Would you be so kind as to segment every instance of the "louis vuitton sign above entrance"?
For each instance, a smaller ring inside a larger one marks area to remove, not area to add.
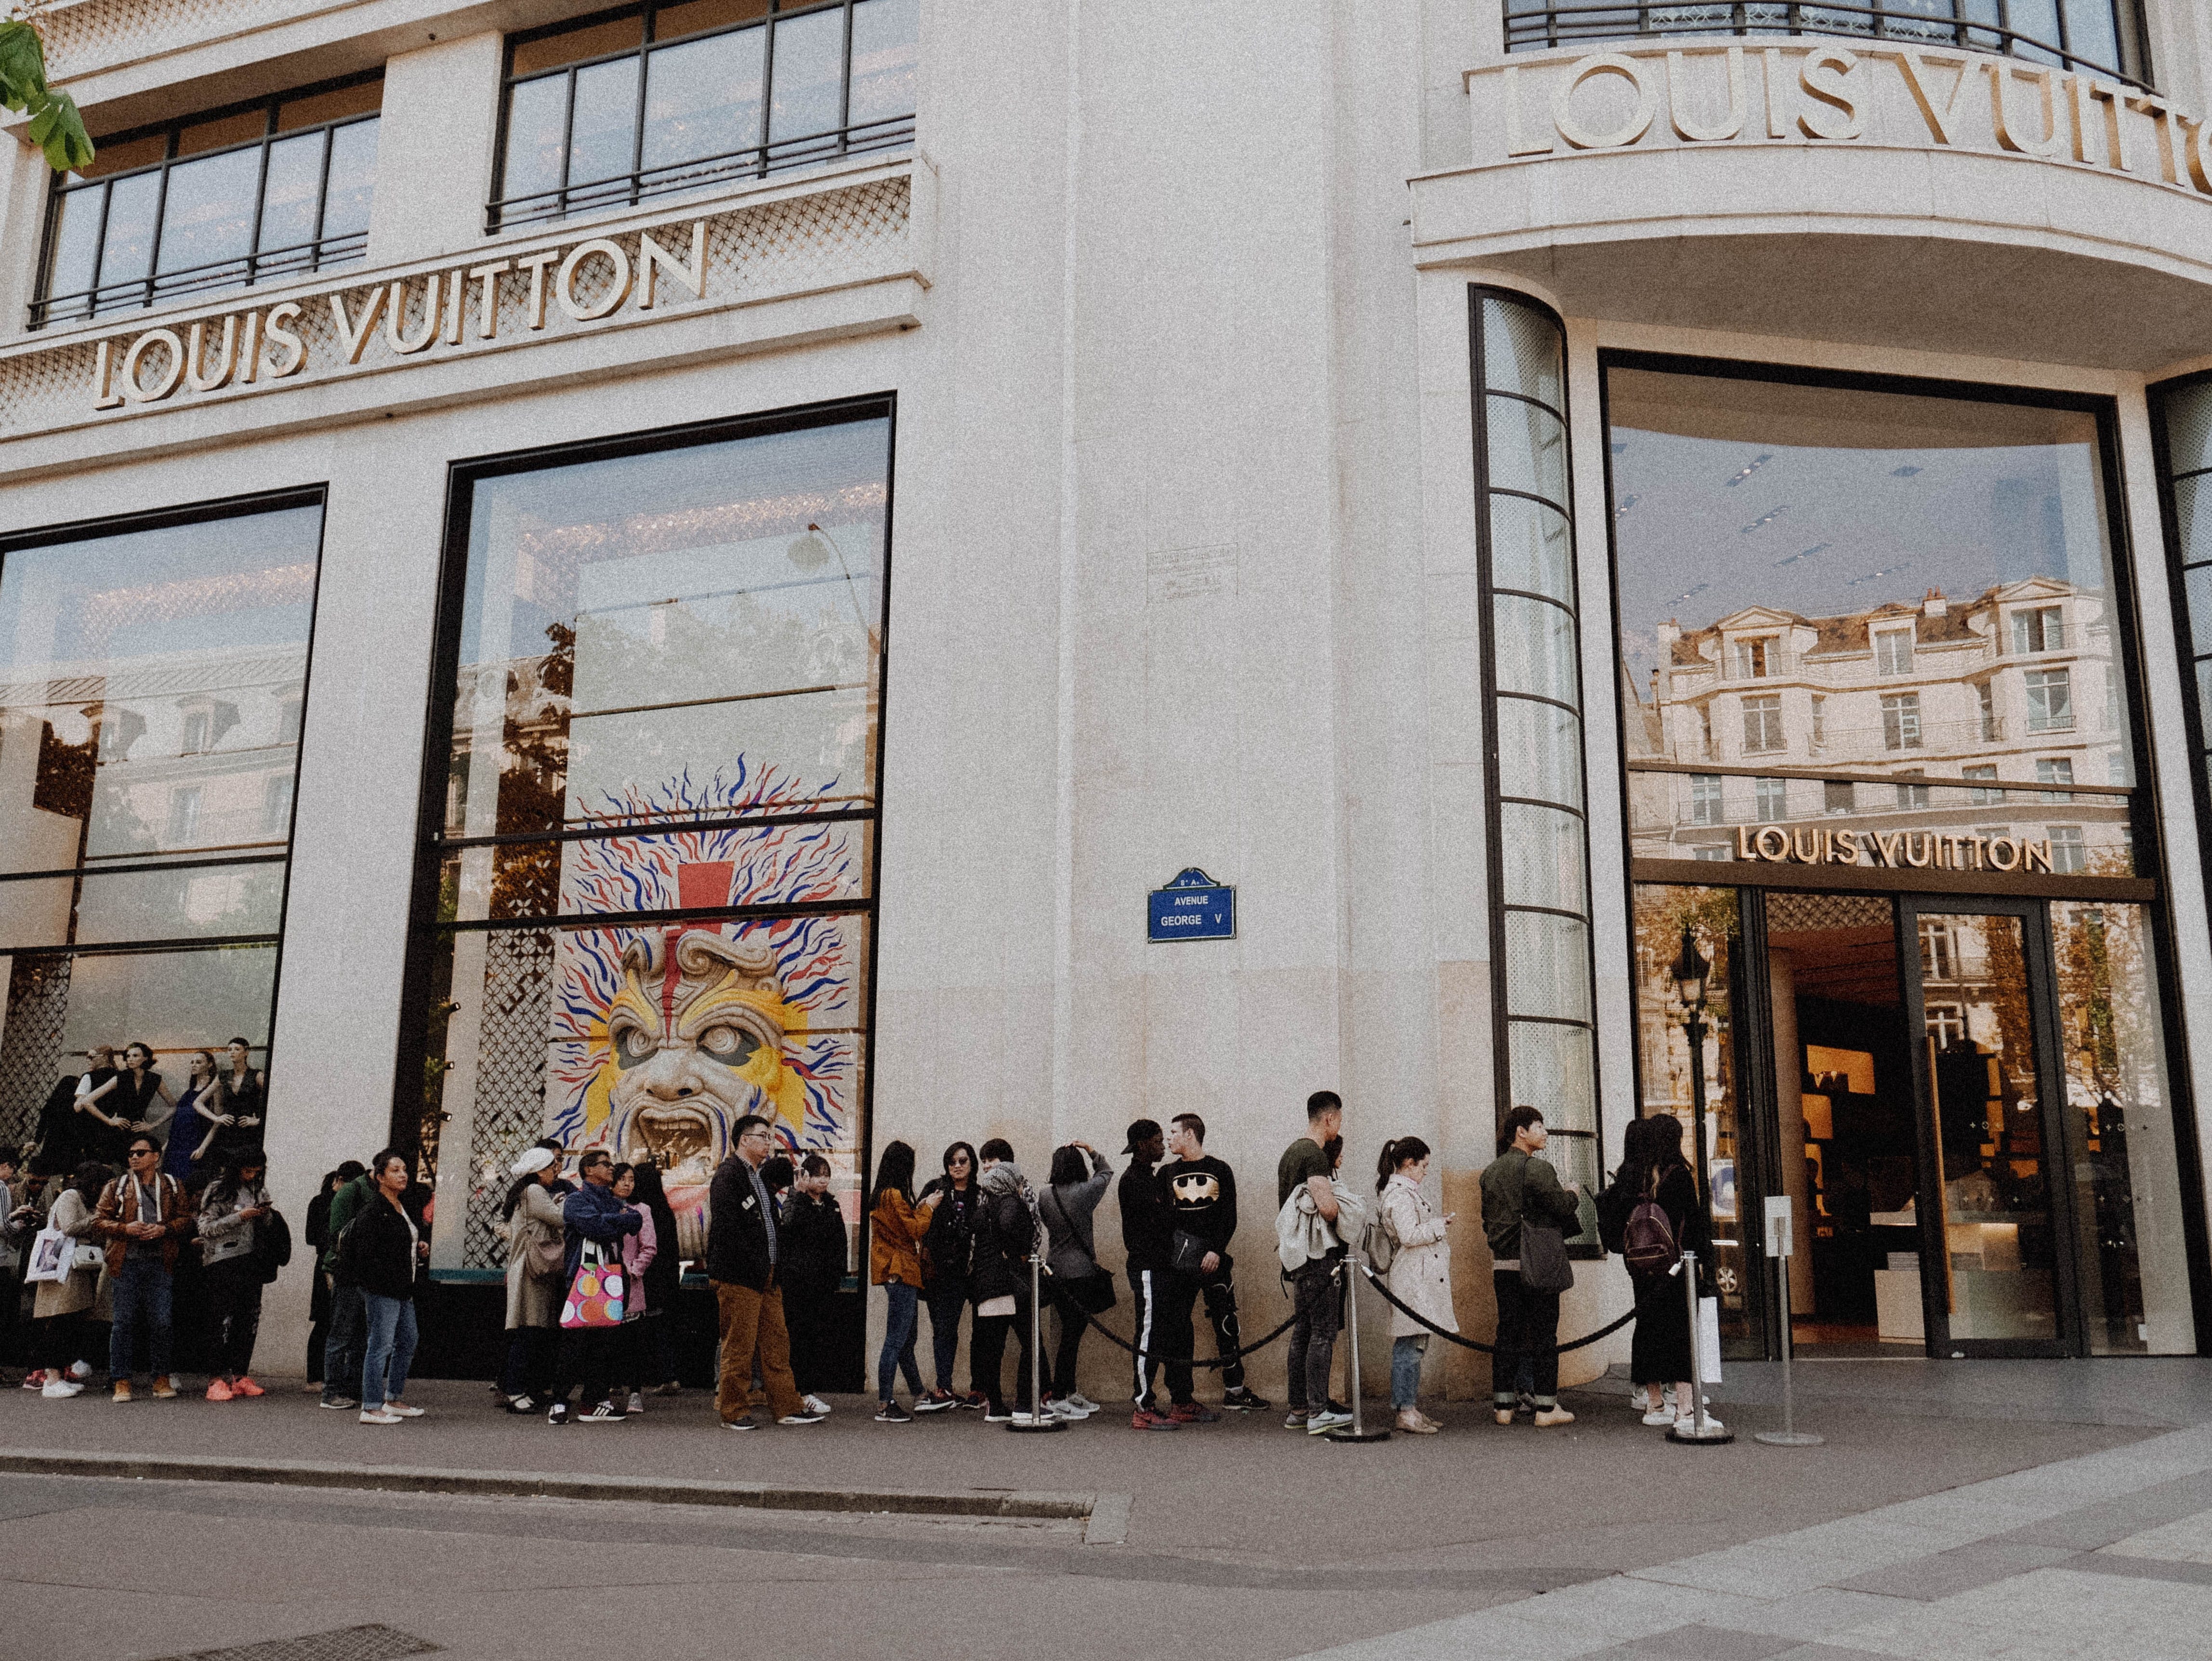
[[[1528,58],[1467,72],[1477,164],[1636,148],[1781,143],[1983,151],[2118,172],[2199,196],[2212,196],[2212,127],[2152,91],[2008,58],[1879,44],[1804,43],[1631,47],[1586,55]]]

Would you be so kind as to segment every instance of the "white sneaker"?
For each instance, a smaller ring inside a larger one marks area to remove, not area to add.
[[[81,1394],[85,1386],[82,1384],[57,1378],[54,1381],[45,1384],[39,1391],[42,1397],[49,1399],[65,1399]]]
[[[629,1395],[628,1412],[632,1415],[642,1415],[645,1410],[643,1395],[641,1391],[634,1390]]]
[[[386,1426],[399,1424],[404,1421],[400,1415],[380,1409],[361,1411],[358,1421],[361,1424]]]
[[[1696,1415],[1692,1413],[1679,1415],[1674,1421],[1676,1428],[1686,1433],[1693,1434],[1699,1429]],[[1707,1433],[1718,1432],[1725,1428],[1723,1421],[1708,1410],[1704,1418],[1704,1428]]]
[[[385,1409],[387,1413],[404,1418],[415,1418],[423,1416],[427,1410],[420,1408],[392,1402],[386,1402]]]
[[[70,1378],[81,1383],[88,1380],[92,1375],[93,1369],[88,1362],[81,1359],[72,1363],[68,1371]]]
[[[803,1398],[807,1411],[811,1414],[828,1416],[832,1410],[830,1405],[815,1394],[808,1393]]]
[[[1089,1418],[1096,1409],[1078,1405],[1073,1397],[1056,1399],[1048,1398],[1045,1405],[1047,1412],[1054,1417],[1072,1421],[1081,1421]]]
[[[1352,1424],[1354,1417],[1348,1412],[1339,1413],[1325,1409],[1310,1413],[1305,1427],[1310,1435],[1322,1434],[1331,1429]]]
[[[1677,1419],[1671,1407],[1663,1405],[1644,1411],[1641,1421],[1647,1426],[1672,1426]]]
[[[1090,1400],[1079,1391],[1072,1392],[1064,1399],[1066,1403],[1078,1409],[1087,1416],[1102,1410],[1097,1403]]]

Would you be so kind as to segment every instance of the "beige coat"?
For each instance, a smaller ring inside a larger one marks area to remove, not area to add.
[[[1381,1220],[1396,1249],[1386,1281],[1393,1294],[1438,1328],[1455,1332],[1458,1328],[1452,1301],[1450,1277],[1450,1250],[1446,1224],[1420,1189],[1401,1174],[1391,1177],[1380,1199]],[[1428,1330],[1401,1311],[1392,1309],[1391,1336],[1416,1335]]]
[[[36,1319],[73,1314],[94,1308],[97,1293],[106,1291],[101,1269],[96,1266],[73,1271],[64,1281],[40,1281],[36,1287],[33,1314]],[[54,1202],[46,1221],[63,1229],[74,1240],[89,1243],[94,1241],[94,1212],[73,1187],[65,1189]]]
[[[525,1189],[507,1226],[507,1242],[506,1329],[554,1327],[558,1318],[564,1289],[559,1270],[549,1275],[533,1273],[529,1264],[534,1244],[544,1240],[562,1241],[564,1235],[562,1206],[565,1195],[534,1181]]]

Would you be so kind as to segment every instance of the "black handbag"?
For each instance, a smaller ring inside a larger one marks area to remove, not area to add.
[[[1117,1294],[1112,1273],[1103,1269],[1096,1269],[1088,1275],[1060,1282],[1065,1295],[1079,1309],[1090,1314],[1102,1313],[1116,1306]]]
[[[264,1285],[275,1282],[281,1270],[290,1262],[293,1253],[293,1240],[289,1227],[281,1211],[272,1207],[257,1231],[256,1250],[262,1281]]]
[[[1519,1245],[1519,1272],[1524,1287],[1539,1293],[1561,1293],[1575,1285],[1572,1268],[1565,1249],[1565,1234],[1560,1226],[1528,1220],[1526,1177],[1524,1165],[1522,1190],[1522,1214]]]
[[[1201,1275],[1204,1258],[1215,1249],[1206,1239],[1187,1231],[1178,1229],[1173,1232],[1170,1257],[1170,1267],[1173,1271],[1195,1278]]]

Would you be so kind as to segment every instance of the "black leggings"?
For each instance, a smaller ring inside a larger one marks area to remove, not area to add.
[[[222,1261],[207,1269],[204,1278],[210,1333],[210,1358],[211,1373],[228,1379],[249,1373],[260,1318],[263,1287],[259,1259],[251,1254]]]
[[[994,1412],[1004,1411],[1006,1404],[1002,1379],[1004,1357],[1010,1331],[1018,1342],[1018,1373],[1014,1400],[1024,1413],[1030,1410],[1030,1348],[1029,1310],[1018,1305],[1016,1314],[1009,1316],[975,1316],[971,1330],[971,1384],[984,1392]]]
[[[1052,1397],[1064,1399],[1076,1392],[1079,1351],[1086,1329],[1086,1318],[1071,1296],[1055,1286],[1054,1293],[1059,1325],[1055,1351],[1048,1380]]]

